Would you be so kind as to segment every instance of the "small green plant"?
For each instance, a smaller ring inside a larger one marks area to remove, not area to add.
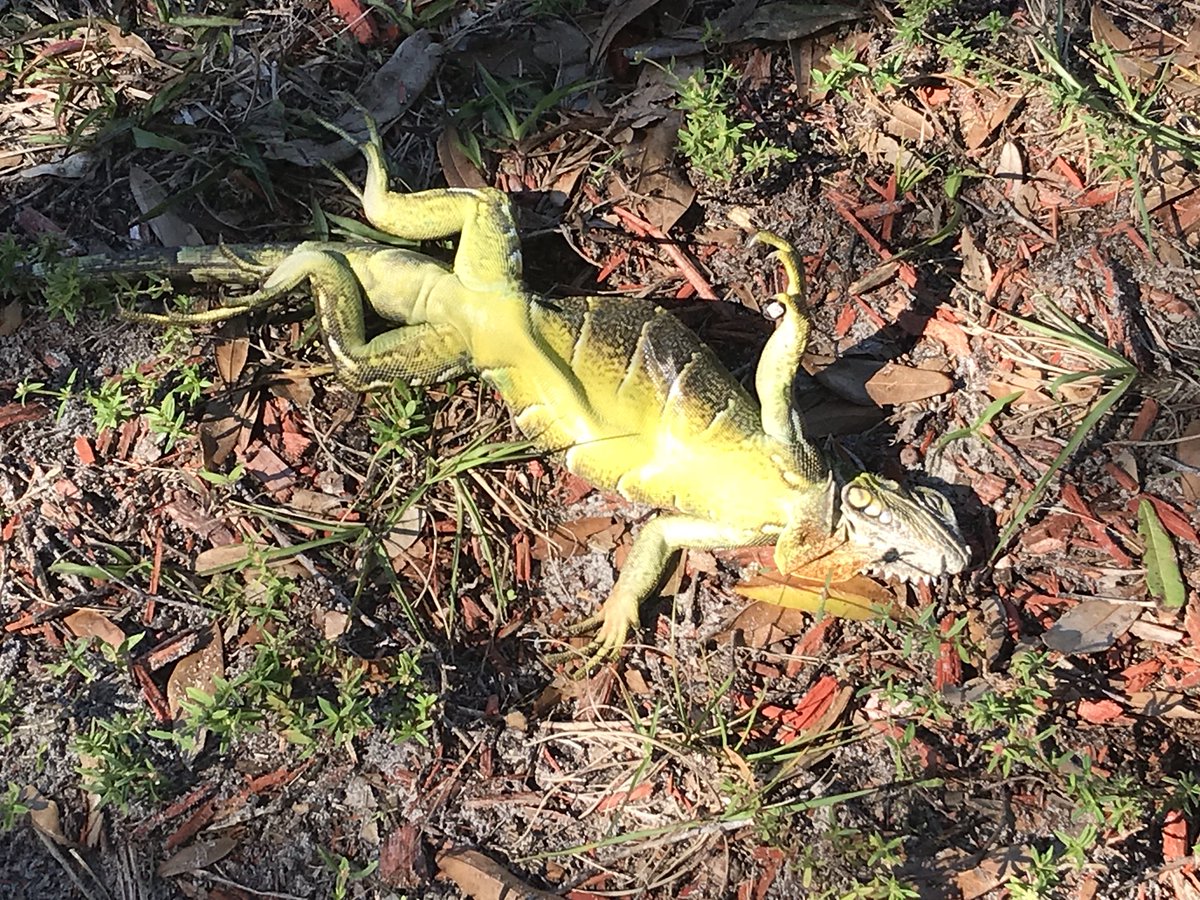
[[[14,393],[15,399],[23,405],[32,397],[42,397],[58,401],[58,406],[56,412],[56,420],[61,420],[65,414],[73,392],[74,385],[78,375],[78,370],[74,368],[61,388],[47,388],[45,383],[35,381],[25,380],[17,384]]]
[[[327,733],[337,743],[348,744],[359,734],[371,728],[374,723],[368,713],[371,698],[363,688],[363,680],[367,671],[360,663],[344,666],[337,681],[337,695],[333,702],[321,696],[317,696],[317,705],[323,717],[316,722],[316,728]]]
[[[686,112],[685,122],[678,134],[678,150],[698,170],[708,177],[720,181],[730,181],[738,171],[751,172],[767,168],[775,161],[793,161],[797,156],[790,149],[774,146],[765,140],[751,142],[746,138],[754,129],[753,123],[736,121],[729,112],[738,75],[732,66],[725,64],[719,68],[694,73],[678,85],[678,107]]]
[[[104,382],[98,390],[87,390],[84,395],[85,400],[92,406],[94,423],[97,433],[116,428],[122,423],[133,417],[134,411],[120,379],[114,378]]]
[[[903,44],[909,47],[915,47],[921,44],[924,31],[930,22],[937,14],[954,6],[954,0],[903,0],[899,5],[900,13],[895,22],[898,37]]]
[[[383,715],[383,722],[393,741],[400,742],[414,740],[424,745],[428,743],[425,733],[433,727],[432,711],[438,699],[436,694],[426,691],[421,680],[421,672],[416,654],[401,652],[389,658],[386,680],[390,690]]]
[[[990,737],[991,754],[986,762],[989,771],[998,770],[1007,777],[1018,764],[1041,769],[1044,758],[1041,745],[1057,732],[1057,726],[1053,724],[1040,731],[1036,730],[1045,714],[1044,704],[1050,695],[1043,673],[1051,667],[1047,654],[1025,652],[1014,657],[1010,669],[1012,684],[1006,689],[986,692],[965,709],[964,720],[970,729]]]
[[[72,742],[72,749],[82,758],[79,770],[85,789],[99,796],[101,805],[115,805],[124,810],[131,801],[142,799],[158,799],[165,781],[151,759],[149,745],[143,735],[149,735],[149,714],[140,709],[132,713],[114,715],[104,719],[94,719]]]
[[[11,831],[22,817],[30,811],[30,807],[23,801],[24,791],[18,783],[10,781],[5,791],[0,796],[0,832]]]
[[[1103,381],[1112,380],[1113,384],[1089,409],[1057,455],[1022,502],[1000,534],[992,558],[998,558],[1007,548],[1007,544],[1023,525],[1030,512],[1037,506],[1049,484],[1104,416],[1132,386],[1138,375],[1138,369],[1120,354],[1092,335],[1047,298],[1042,305],[1042,314],[1051,324],[1018,317],[1011,317],[1034,335],[1055,341],[1075,352],[1091,357],[1097,364],[1097,368],[1060,375],[1051,382],[1050,390],[1055,393],[1064,385],[1086,378],[1096,378]]]
[[[331,897],[335,900],[345,900],[349,895],[349,888],[351,884],[362,880],[371,875],[378,866],[378,860],[374,860],[360,869],[355,869],[350,859],[340,854],[326,851],[322,848],[317,849],[325,865],[334,872],[335,878],[334,888]]]
[[[545,91],[542,86],[532,80],[502,82],[480,65],[477,72],[483,83],[485,95],[464,105],[460,111],[460,118],[469,119],[477,117],[482,120],[485,132],[491,136],[496,146],[508,146],[518,144],[533,133],[541,119],[555,107],[567,98],[596,86],[599,81],[586,81],[576,82]],[[469,127],[459,130],[470,134]]]
[[[50,318],[64,318],[69,325],[74,325],[83,311],[89,308],[94,310],[111,311],[114,305],[111,291],[104,286],[81,277],[76,263],[71,260],[64,260],[50,266],[45,274],[43,292]]]
[[[371,412],[368,423],[376,449],[375,458],[381,460],[386,459],[390,456],[404,456],[411,452],[411,439],[430,432],[430,424],[424,408],[424,394],[400,382],[396,382],[391,388],[371,395]]]
[[[11,739],[13,728],[17,718],[17,711],[14,703],[16,692],[15,685],[10,681],[0,681],[0,740],[6,743]]]
[[[838,93],[849,100],[849,86],[855,79],[869,75],[871,71],[870,67],[858,59],[855,51],[834,46],[829,52],[831,67],[825,71],[813,69],[811,74],[813,83],[819,90]]]
[[[1045,900],[1049,895],[1049,891],[1058,884],[1061,879],[1058,869],[1057,855],[1052,847],[1040,851],[1036,846],[1029,849],[1030,862],[1025,866],[1026,870],[1022,876],[1013,876],[1004,883],[1012,900]]]
[[[898,52],[889,54],[872,67],[870,73],[871,82],[876,92],[882,94],[896,90],[904,84],[902,73],[906,60],[904,54]]]
[[[89,657],[93,638],[87,637],[68,640],[64,643],[64,656],[60,661],[47,665],[47,670],[56,678],[61,678],[69,672],[75,672],[86,682],[90,683],[99,677]]]

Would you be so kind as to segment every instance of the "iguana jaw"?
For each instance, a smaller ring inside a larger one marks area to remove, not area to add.
[[[961,571],[969,564],[969,551],[959,531],[954,513],[947,500],[937,492],[923,486],[907,490],[895,482],[863,472],[842,487],[834,533],[843,537],[848,547],[863,560],[862,568],[876,575],[908,581],[925,581]]]

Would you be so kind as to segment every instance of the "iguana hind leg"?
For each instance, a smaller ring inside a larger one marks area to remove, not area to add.
[[[460,235],[453,271],[467,287],[473,290],[520,291],[522,271],[521,247],[511,206],[507,194],[492,188],[459,188],[437,189],[414,193],[392,192],[388,186],[388,171],[381,137],[369,117],[369,140],[358,145],[367,161],[367,172],[363,189],[355,192],[362,202],[364,213],[372,225],[395,236],[410,240],[433,240]],[[335,128],[346,140],[353,140],[351,136]]]
[[[416,322],[390,329],[368,340],[364,322],[364,294],[357,274],[343,255],[327,250],[301,249],[289,256],[273,273],[259,293],[264,296],[277,296],[308,280],[312,289],[318,323],[337,377],[352,390],[367,391],[385,387],[399,378],[411,384],[430,384],[456,376],[469,368],[469,351],[456,329],[444,323]],[[372,255],[366,262],[378,262],[386,257],[384,267],[392,278],[410,288],[414,303],[427,284],[427,280],[447,277],[442,267],[399,250]],[[403,318],[402,309],[384,307],[378,311],[387,318]]]
[[[596,615],[570,628],[569,633],[576,634],[597,629],[594,639],[581,650],[547,655],[546,662],[553,664],[583,657],[579,672],[583,673],[614,657],[625,645],[629,630],[637,624],[641,604],[652,595],[666,574],[671,557],[682,548],[709,549],[746,546],[755,543],[755,535],[703,519],[679,515],[661,515],[645,523],[637,536],[611,593]]]

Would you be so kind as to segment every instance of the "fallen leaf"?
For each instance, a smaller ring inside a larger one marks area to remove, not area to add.
[[[9,336],[17,331],[23,320],[22,303],[18,298],[4,305],[0,312],[0,337]]]
[[[1007,141],[1002,147],[997,165],[994,173],[996,177],[1021,182],[1025,180],[1026,171],[1020,150],[1013,141]]]
[[[751,602],[733,620],[714,637],[718,644],[725,643],[732,637],[740,636],[741,643],[750,648],[764,648],[803,631],[809,619],[809,614],[803,611],[763,602]]]
[[[1085,654],[1102,652],[1112,647],[1119,638],[1126,633],[1141,614],[1141,608],[1134,604],[1113,603],[1105,600],[1089,600],[1079,604],[1059,618],[1042,636],[1043,643],[1051,649],[1066,654]]]
[[[478,851],[470,850],[454,850],[440,854],[437,859],[440,874],[451,880],[466,894],[475,900],[501,900],[512,897],[519,897],[523,900],[562,900],[561,895],[537,889],[519,879],[501,865]]]
[[[1033,861],[1032,851],[1029,847],[1009,846],[987,854],[972,868],[955,872],[952,876],[955,885],[961,893],[962,900],[981,900],[1003,885],[1012,877],[1014,872],[1024,871]]]
[[[977,150],[987,142],[1002,124],[1008,120],[1025,98],[1025,94],[1014,94],[1006,97],[996,103],[986,117],[973,123],[964,137],[964,143],[969,150]]]
[[[841,23],[861,20],[863,13],[861,8],[846,4],[789,2],[784,1],[760,4],[739,26],[729,29],[717,28],[724,42],[755,40],[778,41],[790,41],[810,36]]]
[[[681,174],[674,164],[677,134],[682,122],[682,115],[676,110],[645,132],[638,146],[636,190],[639,197],[638,212],[648,221],[664,233],[668,232],[692,204],[696,191],[689,181]]]
[[[1138,506],[1139,533],[1145,544],[1144,563],[1146,567],[1147,588],[1152,596],[1160,600],[1165,609],[1174,610],[1181,608],[1186,600],[1186,591],[1181,575],[1175,549],[1151,502],[1143,498]]]
[[[959,247],[963,262],[960,276],[964,285],[980,294],[984,294],[990,286],[995,272],[985,252],[975,241],[971,229],[964,225],[960,237]]]
[[[430,31],[421,29],[408,36],[347,105],[345,110],[334,122],[357,142],[367,139],[364,116],[374,118],[381,132],[402,115],[423,92],[437,71],[443,52],[442,44],[434,42]],[[276,133],[266,130],[257,135],[264,144],[263,155],[308,167],[320,166],[323,161],[337,162],[357,154],[357,146],[339,138],[326,141],[313,139],[285,140],[281,129]]]
[[[735,592],[752,600],[815,614],[819,613],[857,620],[867,620],[895,614],[898,608],[898,599],[885,587],[865,576],[856,576],[844,582],[827,585],[820,581],[794,575],[786,576],[779,573],[759,575],[734,587]]]
[[[614,2],[609,4],[600,23],[590,57],[590,61],[594,66],[607,52],[609,47],[621,31],[643,13],[656,6],[659,0],[627,0],[627,2]]]
[[[436,146],[438,158],[448,186],[452,188],[481,188],[487,186],[487,182],[474,163],[464,151],[461,137],[454,125],[449,125],[439,135]]]
[[[1146,716],[1195,720],[1200,719],[1200,711],[1191,700],[1181,693],[1160,690],[1154,691],[1139,691],[1131,693],[1128,698],[1131,711]]]
[[[170,674],[167,684],[167,695],[169,711],[174,718],[180,718],[182,701],[189,699],[187,692],[190,687],[212,696],[216,679],[225,675],[222,633],[215,622],[211,627],[207,642],[198,650],[180,659]]]
[[[424,515],[423,511],[414,505],[409,505],[383,538],[383,542],[394,568],[398,569],[403,567],[406,563],[405,551],[412,547],[420,537],[423,525]]]
[[[136,165],[131,165],[129,171],[130,190],[143,216],[157,212],[146,222],[164,247],[177,247],[199,245],[205,243],[197,230],[177,213],[165,208],[169,203],[167,191],[147,171]]]
[[[240,316],[238,319],[224,323],[221,330],[224,334],[227,329],[241,331],[241,335],[225,337],[215,345],[214,354],[218,374],[225,385],[232,385],[237,381],[245,366],[248,358],[249,341],[245,334],[246,324]]]
[[[606,552],[613,550],[625,530],[624,522],[610,516],[590,516],[559,524],[547,540],[541,534],[535,539],[531,552],[532,558],[541,561],[553,557],[568,558],[591,551]]]
[[[1200,418],[1189,424],[1184,431],[1179,442],[1176,446],[1176,457],[1178,461],[1185,464],[1195,471],[1182,470],[1181,475],[1181,486],[1185,498],[1193,502],[1200,500]]]
[[[245,465],[246,472],[259,480],[267,491],[276,496],[285,493],[294,485],[296,478],[295,471],[269,447],[263,446]]]
[[[289,503],[291,509],[319,516],[337,516],[344,512],[342,499],[320,491],[298,488],[292,494]]]
[[[81,151],[51,162],[19,170],[16,174],[22,178],[29,179],[47,175],[57,177],[75,179],[84,177],[91,172],[96,162],[97,157],[93,153],[86,151]]]
[[[81,609],[65,617],[64,622],[74,635],[81,638],[95,637],[115,648],[120,646],[126,638],[125,632],[105,615],[97,611],[89,609]]]
[[[72,843],[62,831],[58,803],[44,796],[38,788],[32,785],[26,785],[21,791],[17,802],[28,809],[31,823],[37,831],[61,845],[68,846]]]
[[[165,878],[205,869],[224,858],[238,846],[237,841],[228,837],[221,837],[211,841],[202,841],[187,846],[159,864],[156,874]]]
[[[805,369],[815,376],[818,381],[837,395],[857,405],[878,407],[922,400],[947,393],[953,388],[953,381],[945,373],[858,357],[843,357],[838,359],[820,355],[809,355],[805,360]]]

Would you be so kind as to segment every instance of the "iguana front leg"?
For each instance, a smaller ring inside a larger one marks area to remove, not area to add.
[[[582,649],[548,655],[545,659],[551,664],[584,657],[579,671],[584,672],[615,656],[625,644],[629,630],[637,624],[641,604],[656,590],[666,573],[672,555],[684,548],[707,549],[748,546],[766,541],[762,535],[742,529],[733,529],[705,519],[670,514],[658,516],[646,522],[637,536],[611,593],[597,614],[568,629],[571,635],[597,629],[594,639]]]

